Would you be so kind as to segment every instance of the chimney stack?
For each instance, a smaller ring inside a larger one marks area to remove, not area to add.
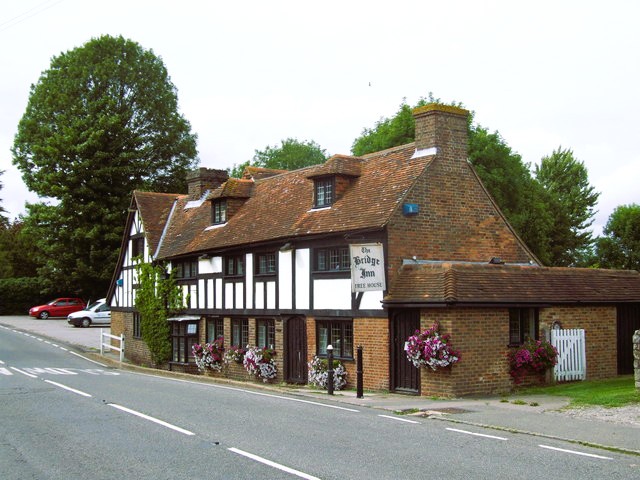
[[[458,107],[432,103],[413,110],[415,122],[415,142],[417,151],[436,148],[438,155],[454,159],[461,158],[466,161],[468,156],[468,143],[467,122],[469,111]]]
[[[202,167],[187,173],[188,194],[191,199],[199,199],[208,190],[213,190],[217,188],[229,179],[227,171],[223,170],[211,169]]]

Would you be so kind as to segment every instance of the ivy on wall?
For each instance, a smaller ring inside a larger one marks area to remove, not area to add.
[[[164,264],[158,264],[146,263],[139,260],[136,265],[136,269],[138,280],[135,299],[135,306],[140,315],[142,337],[150,351],[152,361],[156,367],[162,365],[171,359],[172,348],[170,336],[170,326],[167,319],[184,308],[182,292],[176,283],[173,270],[169,275]]]

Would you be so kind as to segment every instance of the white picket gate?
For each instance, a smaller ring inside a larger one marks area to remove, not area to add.
[[[550,337],[551,344],[558,350],[558,362],[554,369],[554,377],[555,381],[560,381],[583,380],[586,378],[586,359],[585,330],[581,329],[552,329]]]

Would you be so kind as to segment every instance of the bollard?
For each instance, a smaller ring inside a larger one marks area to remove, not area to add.
[[[332,345],[327,345],[328,361],[328,372],[327,387],[329,396],[334,394],[334,380],[333,357],[333,349]]]
[[[357,383],[357,398],[363,398],[363,348],[361,345],[357,347],[357,361],[356,365]]]

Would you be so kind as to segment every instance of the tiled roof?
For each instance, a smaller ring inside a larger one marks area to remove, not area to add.
[[[334,157],[334,166],[339,164],[352,175],[351,184],[330,208],[313,210],[313,180],[308,177],[326,165],[308,167],[255,181],[251,195],[224,225],[211,227],[211,207],[206,201],[198,208],[185,209],[186,195],[180,198],[159,253],[159,258],[164,258],[282,239],[289,240],[309,235],[345,232],[366,229],[378,229],[384,226],[418,176],[422,173],[433,157],[426,157],[409,160],[415,149],[414,143],[360,158],[340,156]],[[353,177],[355,164],[359,167],[359,177]]]
[[[307,177],[310,178],[326,175],[342,175],[350,177],[357,177],[361,175],[361,166],[362,162],[361,158],[357,157],[342,155],[334,155],[323,164],[314,166],[314,167],[308,169]]]
[[[174,194],[134,191],[133,195],[135,204],[139,210],[151,254],[155,253],[161,238],[164,227],[165,226],[175,200],[178,195]]]
[[[250,166],[246,166],[243,172],[243,179],[249,179],[258,180],[276,175],[287,172],[287,170],[271,169],[260,167]]]
[[[391,289],[384,302],[390,306],[394,304],[538,304],[551,303],[555,304],[640,302],[640,273],[636,271],[572,268],[452,263],[440,264],[411,264],[403,265],[398,275],[392,283]]]
[[[251,196],[253,188],[255,184],[254,180],[230,178],[227,181],[207,195],[207,200],[222,198],[247,198]]]

